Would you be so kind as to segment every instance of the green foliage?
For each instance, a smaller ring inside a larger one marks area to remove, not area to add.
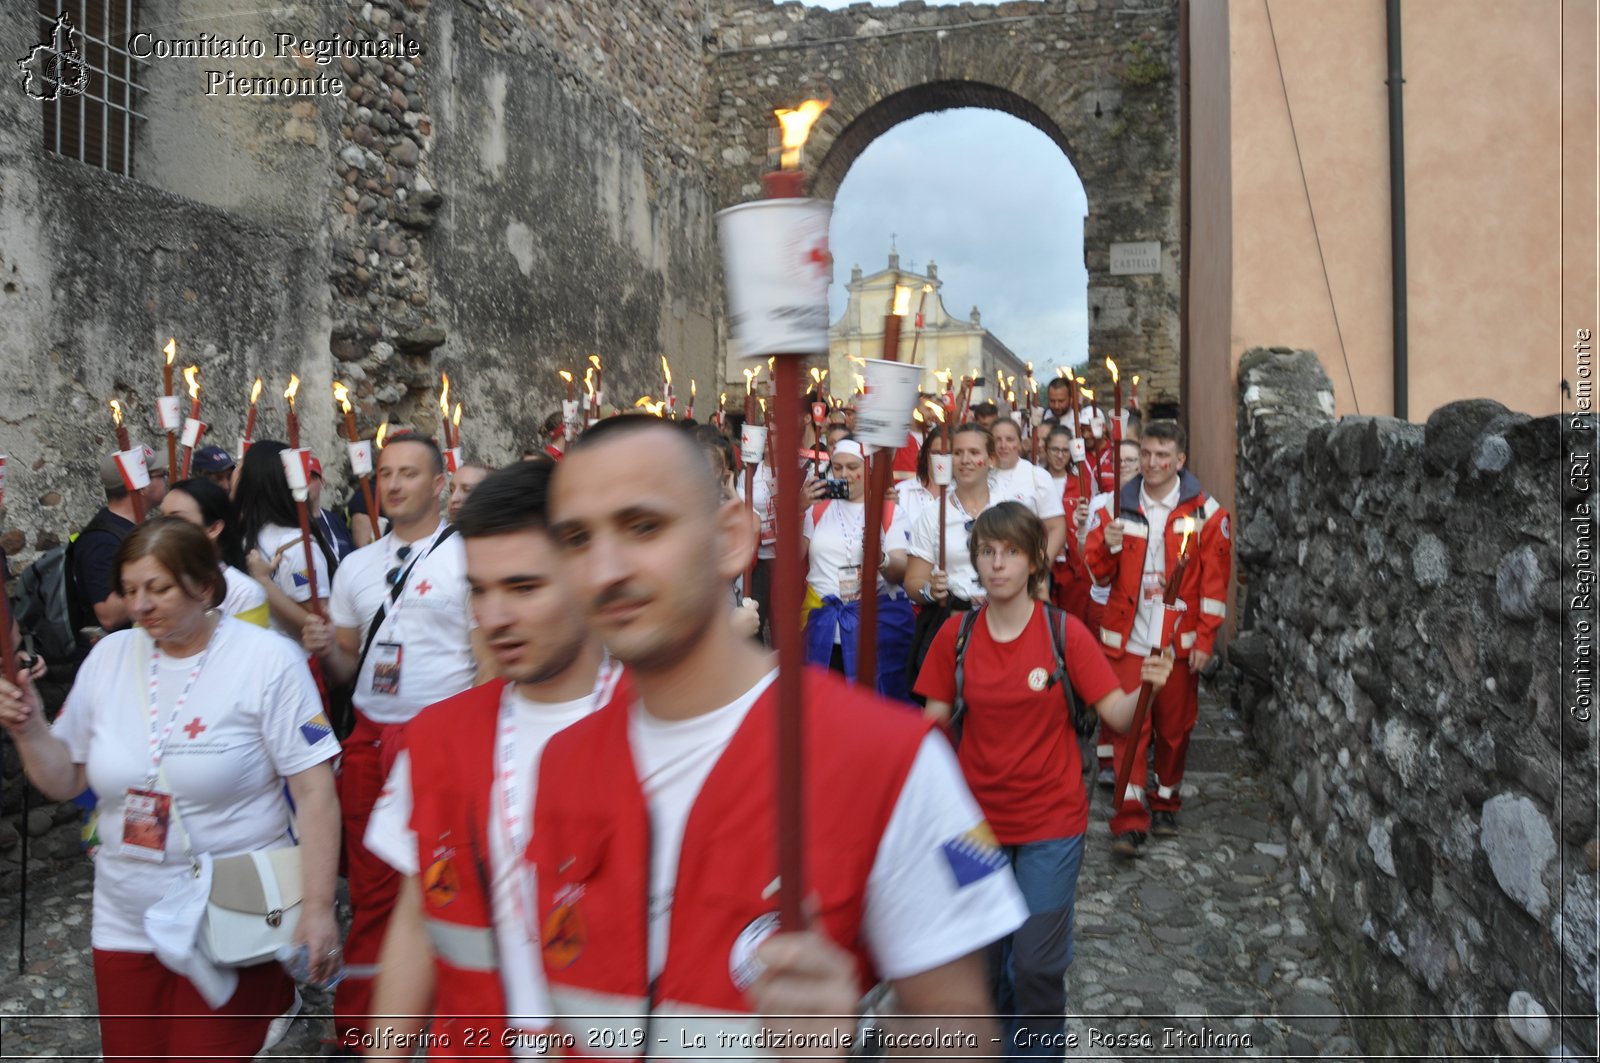
[[[1171,80],[1172,72],[1167,63],[1153,51],[1145,40],[1134,40],[1126,50],[1124,66],[1121,80],[1128,88],[1145,88],[1159,86]]]

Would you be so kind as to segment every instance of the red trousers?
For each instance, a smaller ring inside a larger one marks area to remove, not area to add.
[[[209,1060],[250,1060],[261,1050],[270,1022],[289,1008],[293,1000],[293,983],[275,961],[238,969],[239,981],[235,995],[219,1009],[211,1009],[189,980],[163,966],[153,954],[93,949],[93,965],[100,1016],[101,1050],[106,1063],[131,1063],[180,1057]]]
[[[334,1007],[336,1035],[340,1044],[358,1043],[350,1035],[366,1031],[380,950],[401,881],[399,874],[364,846],[367,823],[397,753],[398,728],[376,723],[357,711],[353,731],[343,744],[338,783],[346,874],[353,912],[352,924],[344,946],[347,975],[335,991]]]
[[[1149,830],[1150,810],[1177,811],[1181,805],[1180,789],[1190,737],[1197,718],[1197,675],[1188,668],[1185,655],[1179,655],[1166,685],[1156,697],[1139,735],[1122,735],[1102,729],[1102,738],[1110,737],[1115,765],[1121,763],[1127,744],[1135,742],[1129,787],[1121,807],[1115,810],[1110,825],[1112,834]],[[1126,654],[1110,662],[1124,690],[1139,690],[1139,674],[1144,658],[1134,654]],[[1155,747],[1154,780],[1147,779],[1147,751],[1153,736]],[[1148,811],[1145,805],[1147,781],[1151,786]]]

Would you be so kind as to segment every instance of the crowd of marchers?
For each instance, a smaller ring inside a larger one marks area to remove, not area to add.
[[[897,1045],[938,1045],[938,1054],[1061,1055],[1076,885],[1091,824],[1086,779],[1120,795],[1105,827],[1121,860],[1176,834],[1198,685],[1226,619],[1230,518],[1186,468],[1186,432],[1175,420],[1130,421],[1116,441],[1090,411],[1075,415],[1058,380],[1039,424],[979,402],[959,424],[932,424],[891,455],[857,441],[848,404],[812,428],[814,395],[796,412],[812,433],[806,451],[747,464],[725,427],[619,415],[572,434],[554,417],[548,443],[506,468],[458,467],[425,434],[392,434],[377,455],[374,502],[323,508],[321,465],[295,490],[275,442],[255,442],[237,462],[218,447],[195,451],[192,478],[171,484],[159,454],[146,451],[149,486],[131,489],[112,455],[100,467],[107,502],[66,549],[65,569],[76,647],[61,660],[28,660],[0,688],[0,718],[38,791],[85,808],[85,848],[94,861],[92,944],[103,1058],[249,1059],[279,1039],[299,1007],[298,983],[334,988],[333,1055],[460,1057],[881,1054]],[[778,672],[771,644],[776,621],[798,626],[805,647],[799,826],[806,925],[779,925]],[[294,866],[264,930],[212,916],[238,865],[265,869],[283,850]],[[796,534],[805,560],[802,616],[773,617],[775,559],[782,534]],[[779,528],[775,463],[803,467],[801,527]],[[870,682],[859,681],[863,595],[877,599]],[[228,958],[251,934],[279,942],[272,957]],[[346,931],[334,911],[341,876],[353,911]],[[1081,763],[1080,736],[1092,734],[1096,766]]]

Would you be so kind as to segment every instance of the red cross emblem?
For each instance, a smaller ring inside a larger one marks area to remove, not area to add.
[[[419,596],[425,596],[427,592],[431,589],[431,585],[424,579],[417,587],[417,592]]]
[[[201,723],[200,719],[197,715],[191,722],[182,728],[191,740],[195,739],[200,733],[207,729],[205,725]]]
[[[832,258],[825,241],[813,247],[804,257],[805,262],[816,267],[818,274],[827,274],[831,268]]]

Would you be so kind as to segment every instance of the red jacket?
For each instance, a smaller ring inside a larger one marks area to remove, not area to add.
[[[535,864],[545,966],[560,1029],[576,1037],[578,1053],[637,1058],[658,1047],[657,1037],[678,1048],[695,1030],[756,1032],[760,1021],[732,1019],[750,1010],[744,992],[757,973],[752,953],[777,922],[777,843],[775,746],[776,690],[770,687],[754,705],[706,779],[687,820],[672,903],[666,965],[653,983],[648,974],[651,825],[630,747],[628,723],[632,699],[615,699],[605,708],[554,737],[542,758],[529,860]],[[867,881],[877,849],[929,725],[917,717],[895,709],[824,669],[805,670],[804,809],[805,893],[818,899],[817,927],[855,955],[862,992],[875,981],[862,930]],[[611,1030],[597,1040],[592,1031],[599,1024]]]
[[[1179,501],[1167,520],[1164,533],[1166,570],[1171,573],[1183,542],[1185,518],[1191,518],[1194,524],[1188,548],[1190,560],[1183,574],[1178,596],[1186,608],[1177,628],[1177,652],[1182,656],[1194,649],[1213,654],[1217,634],[1226,619],[1231,560],[1229,517],[1223,507],[1203,491],[1196,477],[1184,470],[1179,476]],[[1149,528],[1141,507],[1142,477],[1136,476],[1122,487],[1117,516],[1123,520],[1124,536],[1120,551],[1113,553],[1105,544],[1104,534],[1107,521],[1103,520],[1090,531],[1085,547],[1085,560],[1098,583],[1111,583],[1111,594],[1104,611],[1100,636],[1105,653],[1114,660],[1122,656],[1136,619]]]
[[[435,956],[436,978],[433,1031],[458,1055],[504,1057],[505,1003],[492,920],[490,851],[487,837],[498,715],[506,680],[494,680],[425,709],[405,725],[405,740],[411,763],[413,804],[412,825],[417,837],[423,915]]]

